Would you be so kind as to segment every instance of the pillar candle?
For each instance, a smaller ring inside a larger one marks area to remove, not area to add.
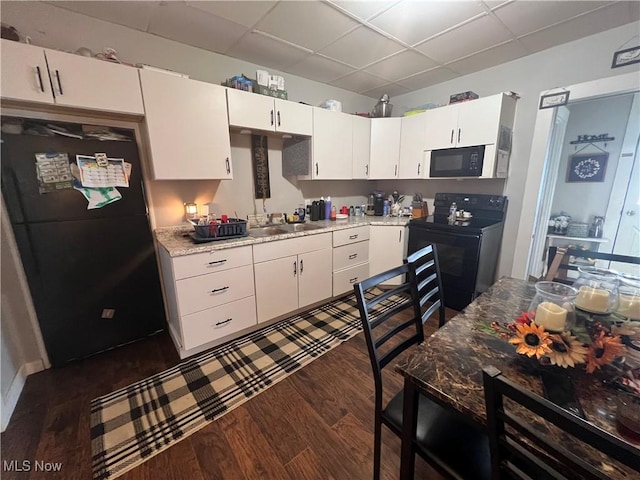
[[[609,307],[609,302],[610,292],[603,289],[597,289],[584,285],[579,288],[578,294],[575,305],[584,310],[596,313],[606,313]]]
[[[538,326],[543,326],[546,330],[559,332],[564,331],[566,322],[568,310],[556,304],[549,302],[541,302],[536,309],[535,322]]]
[[[619,306],[617,310],[618,313],[623,316],[635,320],[640,320],[640,296],[636,295],[626,294],[619,294]]]

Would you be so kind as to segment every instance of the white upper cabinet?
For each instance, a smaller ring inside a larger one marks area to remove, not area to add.
[[[371,141],[371,121],[369,118],[356,115],[352,115],[353,136],[352,134],[353,141],[352,150],[353,154],[352,165],[353,167],[352,178],[357,179],[367,179],[369,175],[369,168]]]
[[[137,69],[127,66],[15,42],[2,39],[2,98],[104,111],[142,115],[144,112]]]
[[[401,126],[401,118],[397,117],[390,118],[375,118],[371,119],[371,140],[370,163],[369,179],[389,179],[398,178],[398,167],[400,146]]]
[[[417,114],[401,118],[400,153],[399,154],[399,179],[425,178],[424,167],[424,149],[426,125],[426,115],[422,114]]]
[[[500,124],[512,126],[516,100],[501,93],[499,94],[459,103],[426,111],[424,114],[426,118],[426,129],[424,150],[431,150],[480,145],[496,144],[498,137]]]
[[[146,133],[151,156],[153,175],[154,180],[181,179],[233,179],[230,154],[230,139],[228,126],[225,88],[213,84],[192,80],[169,74],[147,70],[139,70],[144,101]]]
[[[353,116],[339,112],[335,112],[317,107],[313,107],[312,168],[312,179],[352,179],[353,135]]]
[[[244,91],[228,88],[227,92],[229,125],[234,126],[260,130],[295,134],[308,136],[312,135],[312,110],[310,106]]]

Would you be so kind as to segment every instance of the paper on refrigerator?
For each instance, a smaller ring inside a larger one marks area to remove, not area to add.
[[[129,166],[129,175],[127,172],[127,165],[124,159],[120,159],[108,158],[108,166],[99,166],[95,156],[76,155],[76,159],[80,176],[80,181],[83,187],[91,187],[95,188],[108,187],[129,187],[130,163]]]

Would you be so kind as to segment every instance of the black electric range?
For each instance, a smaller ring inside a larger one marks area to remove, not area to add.
[[[503,196],[472,194],[437,193],[434,202],[434,212],[432,216],[414,219],[409,222],[409,230],[408,253],[410,254],[429,244],[436,245],[443,286],[444,305],[457,310],[462,310],[478,295],[494,284],[507,206],[507,198]],[[449,221],[449,208],[454,201],[458,209],[471,213],[471,218]]]

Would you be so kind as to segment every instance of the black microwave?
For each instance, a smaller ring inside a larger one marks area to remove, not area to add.
[[[486,176],[490,172],[489,165],[485,165],[485,145],[473,146],[427,151],[426,156],[428,167],[428,178],[482,177]]]

